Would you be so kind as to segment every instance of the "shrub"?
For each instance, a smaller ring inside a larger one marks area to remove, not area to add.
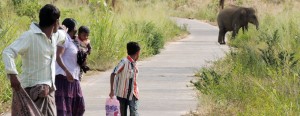
[[[300,110],[299,103],[299,89],[300,81],[299,76],[300,72],[299,59],[300,55],[298,51],[299,47],[299,31],[300,23],[297,19],[300,17],[297,12],[292,10],[293,8],[283,9],[276,14],[276,16],[267,13],[260,18],[260,30],[258,31],[250,27],[248,32],[244,33],[239,33],[235,40],[230,40],[229,45],[232,47],[226,57],[217,61],[210,67],[202,69],[197,74],[198,77],[196,82],[193,82],[196,88],[201,92],[203,96],[207,96],[212,99],[213,104],[212,109],[208,115],[218,115],[222,113],[222,115],[299,115]],[[215,79],[219,81],[214,81]]]
[[[39,0],[13,0],[14,7],[16,12],[19,16],[26,16],[30,18],[31,20],[36,21],[37,21],[37,17],[40,9],[41,7],[41,6],[38,1]]]
[[[145,42],[147,47],[150,48],[150,54],[154,55],[159,53],[161,51],[159,51],[164,45],[164,41],[165,43],[163,35],[160,31],[156,30],[159,28],[156,28],[154,24],[151,22],[147,22],[149,23],[144,23],[142,29],[143,35],[144,33]]]

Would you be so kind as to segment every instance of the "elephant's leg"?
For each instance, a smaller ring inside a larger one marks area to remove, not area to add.
[[[248,24],[246,24],[246,25],[242,27],[243,33],[245,33],[245,31],[248,31]]]
[[[218,39],[218,43],[220,43],[221,45],[222,39],[222,32],[221,34],[222,30],[221,28],[219,31]]]
[[[225,29],[222,35],[222,44],[226,44],[225,39],[225,35],[227,32]]]
[[[234,29],[232,35],[232,39],[235,39],[236,35],[237,35],[240,28],[236,28],[238,29]]]
[[[236,37],[237,33],[238,32],[234,31],[232,33],[232,39],[234,39]]]
[[[225,44],[225,37],[226,31],[224,29],[220,29],[219,33],[219,37],[218,40],[219,44]]]
[[[239,24],[233,24],[233,30],[232,35],[232,39],[234,39],[238,33],[238,32],[240,28],[244,28],[244,26],[242,26]]]
[[[242,27],[243,35],[245,32],[245,27]]]

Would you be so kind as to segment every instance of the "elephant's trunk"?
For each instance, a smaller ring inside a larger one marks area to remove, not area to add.
[[[256,18],[254,19],[250,19],[250,21],[249,22],[256,26],[257,31],[259,28],[259,23],[257,19]]]
[[[259,22],[257,20],[255,24],[257,30],[259,30]]]
[[[257,25],[256,24],[256,29],[259,30],[259,26]]]

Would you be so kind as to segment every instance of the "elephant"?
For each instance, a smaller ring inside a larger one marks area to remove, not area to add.
[[[218,41],[221,45],[224,44],[225,44],[225,35],[227,31],[233,31],[232,38],[235,38],[240,28],[242,28],[243,32],[248,30],[248,23],[251,23],[255,25],[257,30],[258,30],[259,24],[257,17],[253,8],[249,8],[245,7],[230,5],[232,6],[227,7],[220,11],[217,17],[217,21],[219,29],[219,32]]]

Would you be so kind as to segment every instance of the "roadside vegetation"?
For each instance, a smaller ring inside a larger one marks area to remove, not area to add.
[[[299,62],[300,56],[300,25],[299,0],[235,0],[232,4],[246,6],[255,8],[260,22],[260,29],[257,31],[253,25],[249,24],[249,31],[243,34],[241,30],[236,39],[229,41],[230,50],[225,57],[215,62],[212,62],[211,65],[201,69],[196,74],[197,78],[192,83],[199,92],[199,111],[195,112],[195,115],[247,115],[251,116],[264,115],[300,115],[300,66]],[[176,14],[181,14],[178,16],[194,18],[215,22],[218,10],[218,0],[184,0],[178,8],[174,7]],[[225,7],[231,3],[225,0]],[[230,34],[226,37],[230,39]]]
[[[255,8],[260,22],[260,28],[258,32],[253,25],[249,24],[249,31],[245,33],[240,32],[235,40],[229,40],[228,44],[230,45],[231,49],[224,58],[220,59],[209,66],[201,69],[195,75],[198,77],[192,83],[199,92],[199,111],[194,111],[193,115],[285,115],[300,115],[300,63],[299,65],[300,54],[298,51],[300,48],[300,25],[299,0],[239,0],[229,3],[230,0],[225,0],[225,7],[231,4],[246,6]],[[47,0],[43,1],[33,0],[0,0],[0,38],[1,42],[0,47],[0,52],[23,32],[28,29],[30,23],[38,20],[38,11],[43,4],[52,2],[60,8],[62,14],[61,21],[67,17],[73,17],[78,21],[78,25],[85,25],[90,27],[92,31],[90,37],[92,41],[93,49],[92,55],[89,58],[89,65],[95,70],[104,70],[109,68],[121,58],[125,56],[126,51],[125,46],[128,41],[138,41],[142,47],[142,57],[147,57],[159,53],[159,49],[163,47],[164,43],[181,34],[185,27],[179,28],[170,20],[169,16],[192,18],[203,20],[215,24],[217,14],[219,9],[217,0],[117,0],[114,9],[104,5],[104,0],[89,0],[89,3],[81,2],[85,0],[74,0],[70,1],[56,0]],[[4,66],[2,60],[0,62],[0,84],[0,114],[6,110],[11,99],[11,92],[10,85],[5,77]],[[16,64],[20,67],[20,59],[18,59]],[[231,38],[229,33],[227,38]]]
[[[94,70],[105,70],[109,68],[114,64],[118,62],[118,60],[126,55],[126,43],[130,41],[136,41],[140,43],[142,47],[142,58],[148,57],[157,54],[167,41],[170,41],[176,37],[180,36],[182,34],[186,33],[186,29],[183,27],[178,27],[170,18],[166,7],[165,9],[166,2],[159,4],[159,2],[155,2],[144,0],[136,1],[138,0],[117,0],[114,8],[104,4],[104,0],[89,0],[89,4],[84,0],[42,0],[44,1],[36,0],[0,0],[0,38],[1,42],[0,47],[1,55],[3,49],[18,37],[22,33],[28,29],[31,22],[38,22],[38,13],[40,8],[47,3],[54,3],[61,11],[61,17],[60,21],[62,22],[64,18],[71,17],[77,20],[78,26],[85,25],[91,28],[91,32],[90,37],[93,48],[92,54],[89,57],[88,65]],[[0,64],[0,116],[9,106],[12,94],[11,93],[10,85],[6,77],[2,60],[1,59]],[[21,62],[19,57],[17,60],[17,65],[20,71]]]

